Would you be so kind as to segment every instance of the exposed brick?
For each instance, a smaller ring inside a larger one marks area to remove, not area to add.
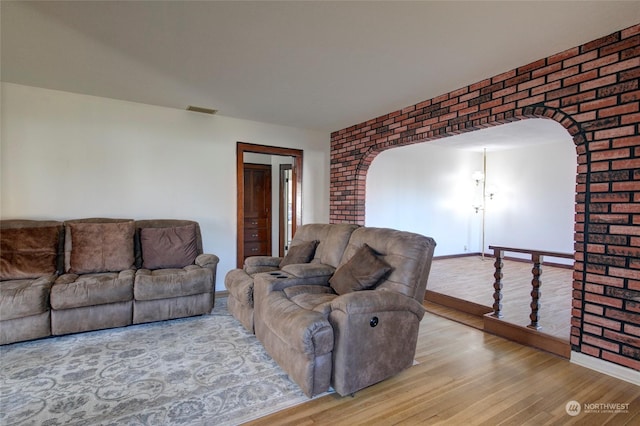
[[[631,312],[640,313],[640,302],[631,300],[627,300],[624,304],[625,310]]]
[[[623,158],[628,158],[630,155],[630,149],[626,148],[621,148],[621,149],[602,151],[604,152],[594,152],[592,155],[591,160],[594,161],[611,160]]]
[[[632,58],[627,60],[619,62],[603,67],[600,72],[601,75],[604,75],[621,72],[621,71],[640,66],[640,58]]]
[[[537,70],[532,71],[531,75],[534,79],[542,76],[551,74],[556,72],[562,69],[562,64],[558,62],[556,62],[544,67],[536,69]],[[578,67],[575,67],[576,71],[577,73],[578,71]],[[552,80],[547,80],[550,81]]]
[[[599,295],[588,293],[585,296],[584,300],[589,302],[612,307],[618,308],[622,308],[622,300],[615,298]]]
[[[522,74],[531,72],[531,71],[542,67],[546,65],[546,60],[544,59],[540,59],[540,60],[533,62],[523,66],[516,69],[517,75],[521,75]]]
[[[613,106],[618,104],[618,98],[615,96],[611,96],[607,98],[600,98],[592,101],[582,102],[579,109],[581,112],[586,111],[590,111],[597,110]]]
[[[627,92],[630,92],[638,89],[638,80],[631,80],[633,81],[628,81],[617,84],[613,84],[609,86],[598,89],[597,93],[598,97],[602,97],[602,98]],[[616,76],[605,77],[610,79]]]
[[[598,316],[602,316],[604,313],[604,307],[597,305],[589,304],[585,304],[584,312],[587,313],[593,314]],[[619,325],[620,324],[616,322],[616,323],[611,325],[613,325],[618,324],[618,326],[616,327],[609,327],[615,329],[619,329]],[[591,317],[594,318],[598,318],[595,316]]]
[[[640,324],[640,314],[609,308],[605,308],[605,313],[606,317],[612,320],[619,320],[623,322],[629,323]]]
[[[636,133],[635,126],[626,126],[603,130],[597,131],[595,132],[594,137],[597,139],[604,139],[621,137],[633,135]]]
[[[616,115],[622,115],[629,114],[640,111],[640,103],[636,102],[634,103],[630,103],[621,105],[617,105],[613,107],[609,108],[601,109],[598,113],[598,117],[610,117]]]
[[[640,337],[640,327],[635,325],[629,324],[625,324],[623,328],[623,329],[625,333]]]
[[[600,357],[601,355],[601,350],[598,348],[583,344],[580,348],[580,351],[585,354],[595,357]]]
[[[640,360],[640,348],[636,346],[635,347],[627,346],[626,345],[622,347],[622,355],[625,355],[630,357],[636,360]]]
[[[635,36],[624,39],[619,42],[615,43],[605,46],[601,49],[601,55],[608,55],[611,53],[619,52],[630,48],[636,46],[640,45],[640,35]]]
[[[575,95],[566,97],[561,99],[561,106],[565,106],[579,104],[589,100],[596,99],[597,94],[596,90],[593,90],[585,92],[581,92]]]
[[[635,169],[640,168],[640,158],[633,158],[635,159],[623,160],[619,160],[615,161],[612,163],[612,167],[614,170],[631,169]]]
[[[616,83],[617,79],[615,75],[611,75],[593,80],[591,80],[580,84],[580,91],[584,91],[605,86],[611,85]],[[608,95],[605,91],[605,95]]]
[[[530,105],[535,104],[542,103],[545,99],[545,95],[543,94],[539,94],[541,95],[534,96],[527,98],[521,100],[517,102],[517,107],[520,108]]]
[[[592,131],[598,130],[602,129],[615,128],[619,127],[619,117],[610,117],[597,120],[595,118],[597,114],[597,111],[589,111],[594,114],[591,116],[587,116],[587,121],[582,124],[582,126],[585,130]],[[591,150],[594,150],[594,145],[598,143],[602,143],[605,141],[600,141],[598,142],[592,142],[590,145]],[[596,139],[605,139],[604,134],[600,134]],[[599,159],[592,158],[591,161],[599,161]]]
[[[550,63],[548,64],[559,62],[571,57],[573,57],[579,55],[580,51],[581,50],[577,47],[569,49],[568,49],[564,51],[557,54],[551,56],[547,59],[547,63]]]
[[[578,155],[575,206],[575,256],[571,329],[571,348],[632,368],[640,369],[640,351],[637,347],[640,330],[640,302],[634,300],[640,292],[640,132],[640,25],[629,28],[442,95],[331,133],[330,186],[330,221],[365,224],[365,190],[367,170],[377,153],[389,148],[430,140],[528,117],[551,118],[562,124],[574,138]]]
[[[621,36],[620,31],[612,34],[605,36],[591,42],[587,43],[580,47],[580,52],[587,52],[591,50],[601,48],[605,46],[610,45],[620,40]]]
[[[596,347],[614,352],[618,352],[620,349],[620,345],[616,343],[612,342],[599,338],[589,335],[583,335],[583,342]]]
[[[585,324],[583,327],[584,332],[594,335],[599,336],[603,336],[603,329],[600,327],[589,324]]]
[[[619,81],[622,82],[632,81],[637,81],[640,77],[640,67],[636,67],[619,73]],[[640,55],[640,49],[639,47],[638,52]]]
[[[604,360],[612,362],[635,370],[640,371],[640,361],[625,357],[618,354],[602,351],[601,355]],[[624,353],[624,347],[623,350]]]

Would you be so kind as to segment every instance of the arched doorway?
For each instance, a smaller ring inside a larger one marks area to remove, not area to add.
[[[572,138],[562,126],[552,120],[532,119],[497,126],[465,134],[423,143],[389,149],[379,154],[368,169],[365,225],[394,227],[433,236],[438,244],[434,263],[428,287],[427,299],[480,316],[493,310],[493,260],[488,245],[551,251],[572,255],[574,247],[574,202],[577,157]],[[562,339],[565,343],[565,355],[568,356],[572,287],[572,259],[547,258],[544,268],[541,305],[539,316],[542,333]],[[531,281],[531,265],[513,261],[532,257],[519,253],[508,253],[504,268],[505,278],[503,320],[526,326],[529,320]],[[487,254],[487,262],[480,262],[480,253]],[[487,169],[475,176],[485,163]],[[481,188],[489,188],[483,196]],[[556,269],[557,262],[565,267]]]

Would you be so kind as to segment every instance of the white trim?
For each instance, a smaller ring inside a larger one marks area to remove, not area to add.
[[[640,386],[640,372],[633,369],[616,364],[581,353],[572,351],[571,353],[570,362],[608,375],[631,383]]]

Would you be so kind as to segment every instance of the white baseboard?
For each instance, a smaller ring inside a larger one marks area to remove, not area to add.
[[[616,364],[581,353],[572,351],[571,353],[570,362],[628,382],[640,386],[640,372],[633,369]]]

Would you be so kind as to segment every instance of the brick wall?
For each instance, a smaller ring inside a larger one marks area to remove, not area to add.
[[[332,223],[346,222],[365,224],[365,187],[368,168],[377,154],[389,148],[422,142],[518,120],[536,117],[557,120],[572,136],[577,150],[577,166],[575,228],[575,257],[571,344],[574,350],[640,371],[640,34],[640,24],[588,43],[440,96],[335,132],[331,136],[330,187],[330,219]]]

